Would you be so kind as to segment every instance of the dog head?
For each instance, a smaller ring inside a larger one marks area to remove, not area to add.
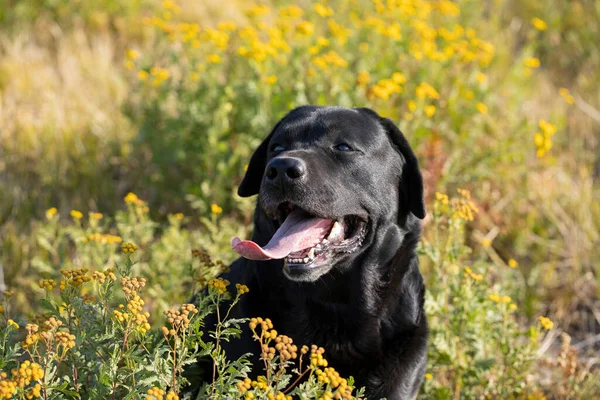
[[[366,108],[356,108],[305,106],[294,109],[281,120],[253,154],[245,176],[239,187],[238,194],[243,197],[259,194],[257,213],[263,214],[262,223],[270,224],[268,244],[233,239],[234,249],[244,257],[257,260],[284,259],[284,273],[289,279],[297,281],[313,281],[335,268],[339,269],[352,268],[352,261],[376,245],[376,240],[383,241],[382,234],[392,227],[404,230],[415,217],[422,219],[425,215],[422,179],[417,160],[406,139],[394,123]]]

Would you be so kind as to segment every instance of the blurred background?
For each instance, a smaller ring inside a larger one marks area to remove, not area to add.
[[[122,237],[154,249],[145,253],[141,269],[158,283],[152,286],[154,301],[165,307],[189,296],[176,279],[164,279],[165,274],[182,277],[191,261],[190,248],[204,247],[228,263],[235,256],[228,246],[232,235],[249,235],[253,200],[239,199],[235,193],[250,155],[278,119],[296,105],[317,104],[370,107],[397,122],[418,154],[424,174],[428,205],[441,193],[455,194],[458,188],[468,189],[479,212],[465,233],[475,261],[498,268],[489,280],[504,279],[524,324],[546,314],[554,321],[557,333],[568,332],[580,353],[597,360],[600,348],[600,146],[600,0],[373,1],[343,0],[251,3],[232,0],[0,0],[0,265],[3,274],[0,290],[13,290],[15,310],[30,312],[32,299],[40,296],[39,279],[55,276],[59,267],[109,265]]]

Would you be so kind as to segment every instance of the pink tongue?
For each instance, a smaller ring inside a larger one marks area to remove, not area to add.
[[[274,235],[268,244],[263,248],[254,242],[249,240],[241,240],[235,236],[232,241],[232,246],[233,250],[243,257],[252,260],[258,260],[281,259],[292,253],[309,248],[321,242],[323,238],[329,231],[332,225],[333,221],[319,218],[312,218],[306,215],[303,211],[296,210],[289,214],[284,222]]]

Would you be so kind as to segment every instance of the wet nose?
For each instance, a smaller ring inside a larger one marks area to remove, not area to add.
[[[298,158],[286,157],[279,157],[270,161],[267,166],[265,175],[267,180],[272,183],[298,183],[306,174],[306,165],[304,161]]]

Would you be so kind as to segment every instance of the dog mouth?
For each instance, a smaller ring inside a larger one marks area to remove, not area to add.
[[[357,215],[348,215],[335,217],[314,215],[290,203],[286,202],[279,205],[275,211],[270,214],[271,218],[279,224],[277,231],[267,245],[262,247],[252,241],[236,238],[232,239],[232,248],[240,255],[248,259],[257,260],[284,259],[284,265],[290,268],[311,268],[330,263],[334,257],[355,252],[360,249],[367,232],[367,220]]]

